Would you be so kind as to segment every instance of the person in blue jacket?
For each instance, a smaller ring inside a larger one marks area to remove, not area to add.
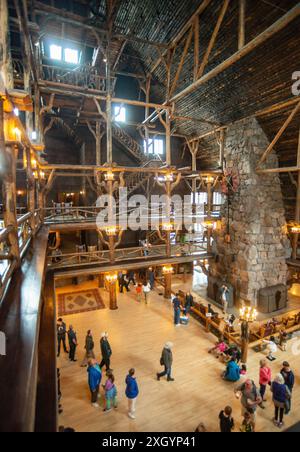
[[[99,365],[95,359],[90,359],[88,362],[88,370],[87,368],[88,376],[88,382],[91,393],[91,400],[92,406],[96,407],[94,408],[99,408],[97,401],[98,400],[100,384],[102,379],[102,374],[101,369]]]
[[[236,382],[240,380],[240,368],[235,359],[236,358],[232,358],[228,364],[224,375],[224,379],[231,382]]]
[[[136,405],[137,398],[139,393],[138,385],[135,376],[135,369],[130,369],[128,374],[126,378],[126,389],[125,393],[128,400],[128,415],[131,419],[135,419]]]

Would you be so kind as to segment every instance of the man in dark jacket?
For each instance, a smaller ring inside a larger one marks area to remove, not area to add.
[[[108,341],[108,333],[106,332],[101,334],[103,335],[102,336],[100,341],[100,345],[102,357],[102,360],[100,366],[101,370],[104,365],[106,366],[106,371],[112,371],[112,369],[110,369],[110,361],[112,354],[111,346],[110,345]]]
[[[179,298],[179,294],[176,294],[175,298],[173,299],[174,315],[174,322],[175,326],[179,326],[180,324],[181,305],[180,302]]]
[[[193,306],[193,302],[194,300],[192,295],[191,292],[188,292],[186,296],[185,305],[185,307],[184,312],[185,310],[185,315],[188,315],[190,311],[192,306]]]
[[[75,331],[74,330],[73,326],[70,325],[68,333],[68,337],[70,349],[69,356],[70,361],[74,362],[78,361],[75,358],[76,349],[78,344],[77,340],[77,336]]]
[[[285,384],[288,388],[291,394],[291,398],[286,401],[285,414],[289,414],[291,410],[291,406],[292,394],[295,382],[295,377],[293,372],[290,367],[290,365],[287,361],[283,363],[283,369],[282,367],[281,373],[285,381]]]
[[[57,357],[61,356],[60,355],[61,346],[61,342],[63,344],[64,352],[67,353],[68,353],[68,351],[66,345],[66,336],[67,330],[66,325],[60,317],[57,322],[57,332],[58,350]]]
[[[171,342],[167,342],[162,352],[161,360],[160,361],[161,365],[165,367],[165,370],[161,373],[157,373],[157,379],[158,381],[167,374],[167,381],[171,381],[170,382],[174,381],[174,380],[171,376],[173,360],[173,356],[172,351],[173,345]]]

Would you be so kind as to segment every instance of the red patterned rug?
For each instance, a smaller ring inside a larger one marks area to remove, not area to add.
[[[93,289],[89,290],[85,290],[71,293],[62,294],[58,295],[58,315],[63,316],[81,313],[93,311],[103,309],[105,309],[105,305],[101,296],[98,289]]]

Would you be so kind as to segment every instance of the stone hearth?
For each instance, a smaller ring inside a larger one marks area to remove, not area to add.
[[[238,171],[240,181],[238,191],[231,197],[230,218],[230,233],[231,241],[228,245],[225,239],[227,228],[227,202],[224,207],[222,226],[215,234],[215,243],[218,255],[210,270],[212,276],[218,278],[221,282],[225,280],[234,287],[236,304],[242,298],[257,306],[258,294],[261,289],[282,285],[286,286],[287,276],[286,258],[290,256],[290,244],[285,232],[286,226],[285,214],[279,176],[275,174],[265,175],[258,175],[256,171],[257,163],[270,142],[255,118],[234,125],[227,133],[225,153],[227,168],[233,168]],[[265,168],[273,168],[278,166],[278,160],[274,151],[266,163]]]

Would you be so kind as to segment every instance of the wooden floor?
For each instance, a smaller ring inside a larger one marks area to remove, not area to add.
[[[241,420],[240,404],[234,397],[234,385],[223,381],[220,376],[224,366],[206,352],[215,342],[214,336],[205,333],[202,327],[193,319],[188,327],[182,326],[175,328],[173,324],[173,311],[171,305],[157,293],[152,293],[150,306],[136,303],[133,290],[129,295],[119,295],[119,311],[104,310],[68,316],[64,320],[76,328],[80,344],[78,351],[78,363],[69,363],[66,356],[61,356],[58,363],[61,370],[62,401],[64,412],[59,418],[60,425],[74,428],[79,432],[193,432],[199,423],[203,422],[209,431],[218,431],[218,414],[227,404],[232,405],[238,431]],[[100,357],[99,339],[102,331],[108,331],[113,352],[112,364],[119,394],[119,410],[107,414],[90,406],[90,396],[87,384],[87,370],[80,367],[80,361],[83,357],[83,352],[85,334],[88,329],[92,329],[96,345],[97,357]],[[277,361],[271,365],[274,375],[280,370],[282,361],[288,359],[296,372],[296,386],[293,398],[293,407],[292,414],[285,418],[287,428],[300,420],[300,393],[299,380],[300,346],[298,356],[293,356],[290,343],[288,353],[279,352]],[[140,393],[137,405],[137,417],[134,422],[127,417],[127,401],[124,394],[125,388],[124,380],[130,367],[136,367]],[[169,383],[164,380],[157,382],[154,374],[160,370],[159,361],[162,347],[166,341],[174,341],[174,383]],[[278,431],[272,422],[273,410],[270,394],[268,394],[267,410],[258,410],[257,431]],[[251,351],[249,362],[249,376],[257,382],[259,369],[259,360],[264,356]],[[70,286],[57,292],[70,291]],[[102,294],[107,303],[107,296],[104,291]],[[81,290],[83,286],[78,286],[75,290]]]

